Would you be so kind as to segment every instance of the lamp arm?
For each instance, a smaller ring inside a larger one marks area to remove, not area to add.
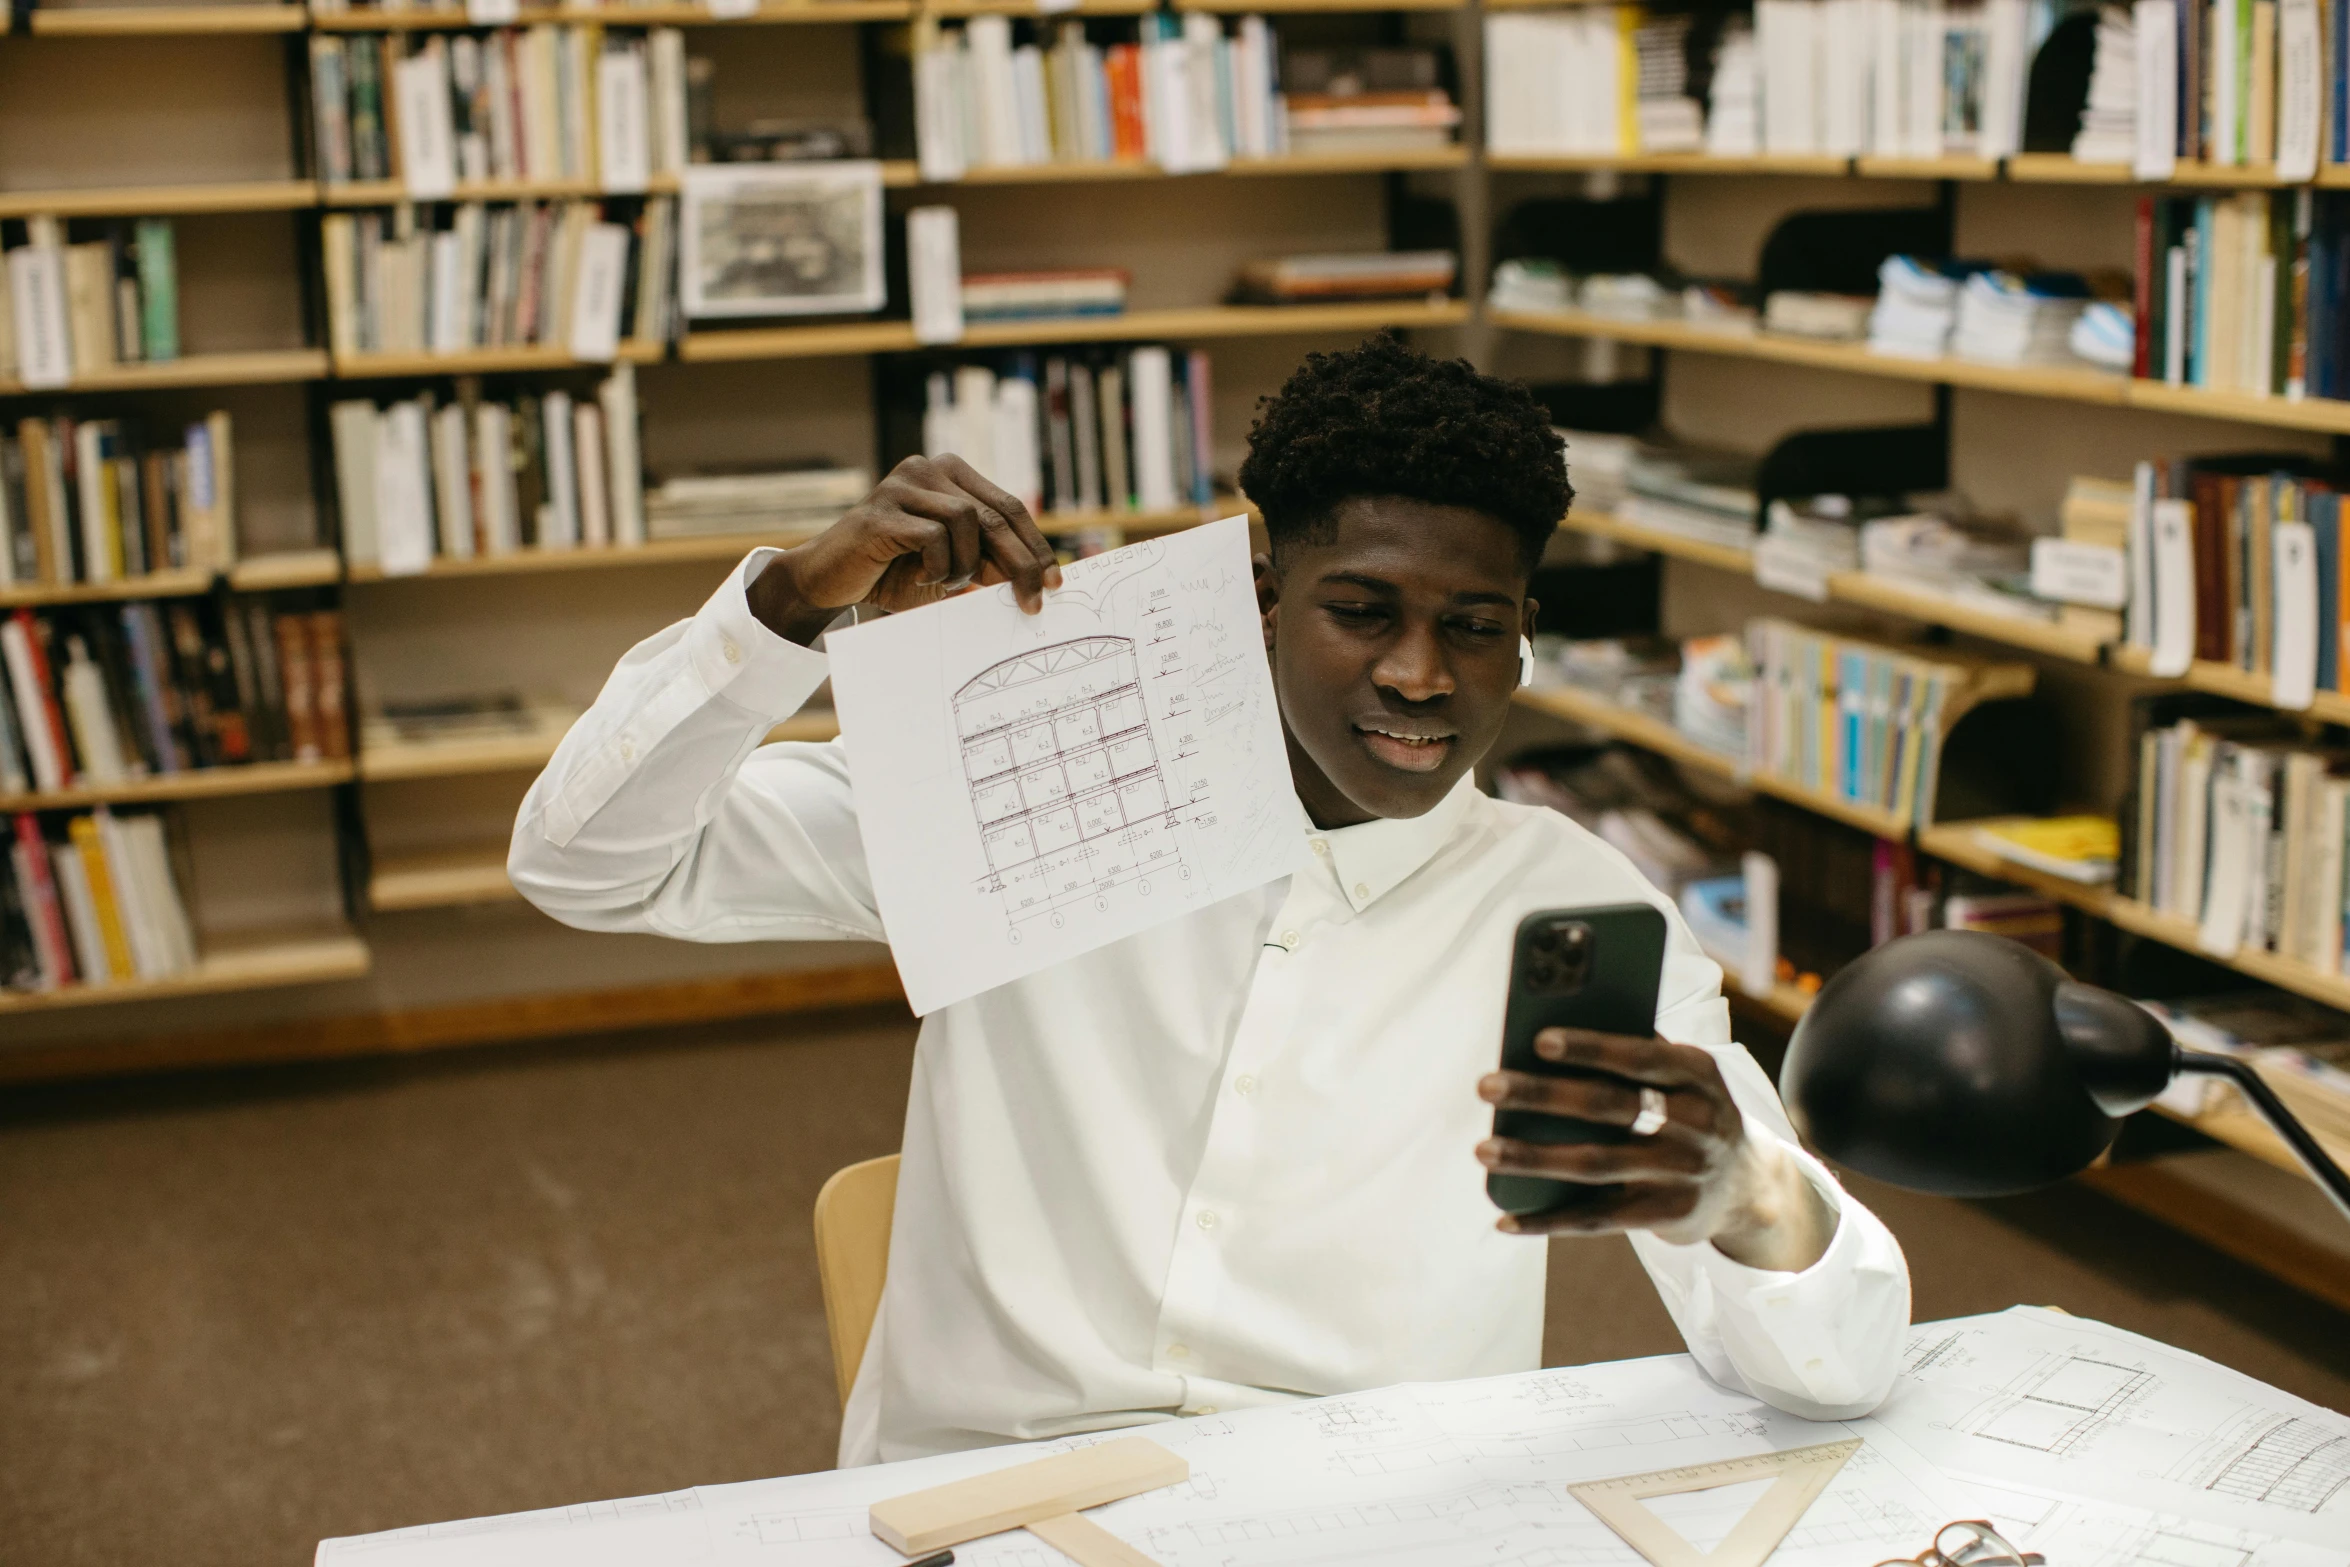
[[[2229,1079],[2291,1149],[2346,1220],[2350,1220],[2350,1177],[2265,1082],[2250,1063],[2235,1057],[2209,1052],[2179,1048],[2176,1058],[2176,1072],[2220,1076]]]

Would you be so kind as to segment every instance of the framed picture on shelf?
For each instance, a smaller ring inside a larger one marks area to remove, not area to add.
[[[840,314],[877,311],[886,305],[881,166],[870,160],[743,165],[694,165],[685,170],[682,200],[681,296],[685,315],[698,319]]]

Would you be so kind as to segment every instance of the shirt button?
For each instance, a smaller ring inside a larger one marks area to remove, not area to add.
[[[1196,1224],[1203,1231],[1213,1230],[1219,1222],[1219,1216],[1215,1211],[1202,1209],[1196,1216]]]
[[[1186,1359],[1190,1353],[1186,1345],[1179,1343],[1172,1343],[1167,1347],[1166,1354],[1168,1358],[1177,1360]]]
[[[1258,1080],[1254,1075],[1244,1074],[1236,1079],[1233,1086],[1236,1092],[1245,1097],[1253,1094],[1258,1086]]]
[[[1299,943],[1300,939],[1299,933],[1293,930],[1283,932],[1279,940],[1282,947],[1287,950],[1294,950]]]
[[[636,759],[638,752],[635,742],[630,738],[623,737],[619,743],[619,752],[624,762],[632,762]]]
[[[725,660],[730,665],[739,664],[741,657],[741,651],[738,644],[731,639],[724,639],[722,643],[722,653]]]
[[[1194,1408],[1193,1415],[1202,1417],[1215,1415],[1218,1411],[1217,1406],[1209,1405],[1201,1405]]]
[[[1312,850],[1316,855],[1327,857],[1330,851],[1326,841],[1317,838],[1312,841]]]
[[[1366,884],[1358,882],[1354,888],[1354,896],[1358,899],[1365,899],[1369,897],[1370,892]]]

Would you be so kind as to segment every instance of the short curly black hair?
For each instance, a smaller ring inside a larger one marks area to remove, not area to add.
[[[1397,496],[1484,512],[1517,533],[1524,565],[1530,574],[1573,498],[1559,437],[1546,411],[1523,384],[1482,374],[1465,360],[1436,360],[1409,347],[1395,334],[1383,334],[1347,351],[1309,354],[1276,396],[1262,400],[1239,476],[1241,488],[1261,512],[1276,555],[1287,543],[1326,542],[1333,536],[1335,507],[1357,496]]]

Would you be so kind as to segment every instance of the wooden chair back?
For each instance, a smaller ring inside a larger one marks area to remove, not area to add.
[[[822,1294],[840,1401],[845,1408],[871,1332],[885,1283],[900,1156],[895,1154],[850,1165],[834,1173],[821,1188],[814,1207],[814,1238]]]

